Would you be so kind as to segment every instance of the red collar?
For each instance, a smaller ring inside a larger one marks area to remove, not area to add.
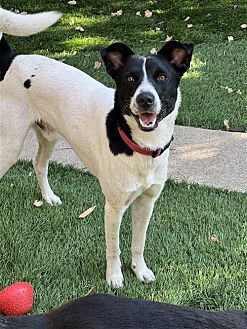
[[[173,135],[171,139],[168,143],[167,143],[163,149],[160,148],[154,151],[148,148],[143,148],[141,147],[128,137],[120,127],[118,125],[118,130],[120,135],[122,139],[126,144],[128,146],[134,151],[141,154],[149,156],[151,156],[154,158],[158,157],[159,156],[167,149],[168,149],[173,139]]]

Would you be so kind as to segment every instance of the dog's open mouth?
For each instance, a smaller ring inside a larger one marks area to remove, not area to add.
[[[149,131],[155,129],[157,125],[157,114],[153,113],[145,112],[138,115],[138,122],[142,130]]]

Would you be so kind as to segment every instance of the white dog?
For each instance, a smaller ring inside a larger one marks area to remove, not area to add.
[[[172,138],[174,125],[181,99],[179,85],[183,73],[189,68],[193,49],[192,45],[171,41],[164,45],[158,54],[146,57],[135,55],[132,50],[122,43],[116,43],[102,50],[101,54],[108,72],[116,82],[116,90],[109,88],[77,69],[52,59],[37,55],[15,55],[2,35],[0,43],[0,55],[1,135],[1,155],[0,172],[1,176],[17,161],[25,138],[31,126],[36,130],[39,146],[37,156],[33,162],[43,197],[49,204],[61,204],[60,198],[54,194],[48,182],[47,175],[49,158],[55,145],[58,133],[65,137],[79,157],[91,172],[98,178],[105,197],[105,224],[107,271],[105,280],[113,287],[122,287],[123,277],[121,269],[119,241],[119,231],[122,218],[126,209],[132,204],[132,269],[140,281],[149,282],[154,280],[154,274],[147,266],[143,255],[147,227],[156,201],[167,178],[169,148]],[[61,15],[54,12],[23,16],[0,9],[0,31],[13,35],[29,35],[39,32],[55,22]]]

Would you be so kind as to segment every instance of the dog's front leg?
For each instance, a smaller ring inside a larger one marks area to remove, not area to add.
[[[153,185],[133,202],[132,207],[132,269],[136,275],[138,279],[143,282],[151,282],[155,280],[155,277],[152,271],[148,268],[144,259],[144,249],[145,245],[146,233],[148,226],[153,210],[154,204],[160,193],[164,185]]]
[[[106,278],[107,283],[114,288],[118,288],[122,287],[123,283],[123,277],[121,269],[120,253],[119,242],[119,234],[121,222],[125,209],[119,209],[113,208],[106,200],[105,209],[105,226],[106,248],[106,259],[107,263]]]

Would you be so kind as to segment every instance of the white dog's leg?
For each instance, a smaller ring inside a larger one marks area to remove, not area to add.
[[[11,166],[15,164],[18,159],[26,136],[30,126],[28,121],[23,120],[23,122],[17,121],[16,127],[14,119],[11,122],[11,116],[9,120],[3,120],[1,116],[1,120],[0,129],[1,129],[0,136],[0,179],[4,175]]]
[[[48,169],[49,159],[51,155],[55,145],[57,141],[58,135],[56,131],[47,128],[44,131],[38,127],[34,126],[36,133],[39,146],[38,147],[38,151],[35,159],[33,164],[36,174],[40,187],[42,195],[45,201],[49,204],[61,204],[60,198],[54,194],[49,184],[47,174],[48,176]]]
[[[114,288],[118,288],[122,287],[123,283],[123,277],[121,269],[120,253],[119,242],[119,234],[122,217],[124,213],[125,209],[120,209],[122,210],[114,209],[106,200],[105,209],[105,226],[106,248],[106,258],[107,262],[106,279],[107,283]]]
[[[138,279],[143,282],[150,282],[155,280],[155,277],[153,273],[147,266],[144,259],[144,250],[146,235],[147,228],[153,211],[154,204],[160,193],[162,189],[163,185],[154,185],[146,191],[133,202],[132,207],[132,269],[136,275]]]

